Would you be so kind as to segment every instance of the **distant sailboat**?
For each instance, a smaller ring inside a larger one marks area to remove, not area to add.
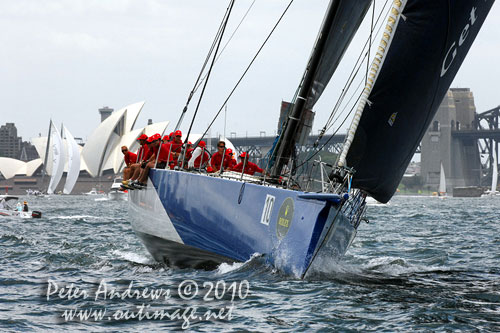
[[[64,135],[66,139],[68,150],[68,168],[67,173],[66,180],[63,192],[65,194],[70,194],[79,176],[80,168],[80,151],[79,147],[74,138],[67,128],[63,126],[64,131]]]
[[[493,151],[493,157],[494,161],[493,166],[492,183],[491,192],[493,195],[497,195],[498,193],[497,189],[498,177],[498,164],[496,150],[495,148]]]
[[[440,182],[439,186],[438,195],[440,197],[444,197],[447,195],[446,192],[446,178],[443,165],[441,162],[440,177]]]
[[[48,194],[52,194],[55,192],[56,188],[62,177],[64,169],[64,155],[63,148],[62,139],[59,133],[55,127],[52,121],[50,121],[48,140],[49,140],[48,145],[51,143],[50,147],[52,154],[52,160],[51,177],[47,192]]]
[[[497,189],[498,179],[498,165],[496,149],[493,149],[493,153],[492,176],[492,182],[491,189],[487,191],[486,192],[483,196],[492,196],[499,195],[500,193],[495,189]]]

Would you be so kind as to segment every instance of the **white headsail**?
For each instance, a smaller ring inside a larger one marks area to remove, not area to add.
[[[447,194],[446,193],[446,184],[444,168],[442,163],[441,162],[440,176],[439,193],[441,195]]]
[[[78,178],[80,171],[80,151],[79,147],[74,138],[67,128],[63,125],[64,131],[64,135],[66,139],[68,150],[68,167],[66,180],[63,192],[65,194],[70,194]]]
[[[492,179],[491,192],[492,194],[496,194],[497,185],[498,181],[498,165],[496,149],[494,147],[493,150],[493,166]],[[493,147],[495,146],[494,144]]]
[[[63,148],[62,139],[59,133],[51,120],[51,145],[50,149],[52,150],[52,172],[50,182],[48,188],[47,193],[50,194],[54,193],[57,186],[63,174],[64,168],[64,155]]]

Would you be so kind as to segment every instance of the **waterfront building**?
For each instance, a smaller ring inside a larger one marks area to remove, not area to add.
[[[0,156],[5,157],[17,159],[20,158],[21,152],[21,148],[22,138],[17,136],[17,129],[14,123],[7,123],[0,127]]]

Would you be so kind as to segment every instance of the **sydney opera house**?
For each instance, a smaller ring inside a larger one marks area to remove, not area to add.
[[[143,101],[125,107],[109,114],[89,136],[84,146],[74,144],[74,140],[70,133],[65,128],[64,137],[60,137],[60,149],[55,145],[58,140],[50,135],[31,139],[40,158],[26,162],[12,158],[0,157],[0,190],[8,191],[13,194],[25,194],[27,189],[46,191],[49,185],[50,179],[58,173],[55,166],[55,161],[59,159],[60,171],[61,175],[54,187],[54,192],[62,192],[73,169],[77,168],[75,177],[79,179],[75,186],[71,186],[70,192],[78,194],[87,191],[95,187],[107,190],[115,174],[120,173],[124,166],[123,157],[120,147],[126,145],[132,152],[138,149],[136,138],[142,134],[151,135],[157,133],[164,133],[169,123],[168,121],[153,123],[141,128],[133,128],[144,105]],[[59,137],[59,131],[54,131]]]

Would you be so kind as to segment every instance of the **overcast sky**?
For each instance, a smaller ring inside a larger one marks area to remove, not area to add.
[[[16,0],[0,2],[0,94],[1,99],[0,124],[14,122],[24,140],[47,132],[50,117],[59,127],[62,121],[74,136],[86,139],[100,122],[98,107],[109,106],[116,110],[130,104],[145,100],[146,104],[135,126],[144,126],[149,118],[158,121],[170,120],[175,125],[226,8],[227,0]],[[327,4],[328,0],[295,0],[289,12],[228,105],[226,133],[235,132],[239,135],[275,134],[281,100],[290,100],[299,82]],[[287,4],[289,0],[257,0],[242,25],[216,65],[194,126],[195,132],[202,132],[210,121]],[[498,82],[500,69],[498,65],[500,10],[496,3],[451,87],[471,87],[478,111],[483,111],[499,105]],[[341,88],[340,84],[325,92],[325,97],[316,105],[315,131],[321,128],[330,112],[337,93]],[[227,33],[231,33],[253,0],[238,0]],[[212,134],[224,132],[224,117],[220,117],[213,130]],[[186,131],[191,117],[189,113],[181,128]],[[197,100],[192,100],[190,110],[194,110]]]

